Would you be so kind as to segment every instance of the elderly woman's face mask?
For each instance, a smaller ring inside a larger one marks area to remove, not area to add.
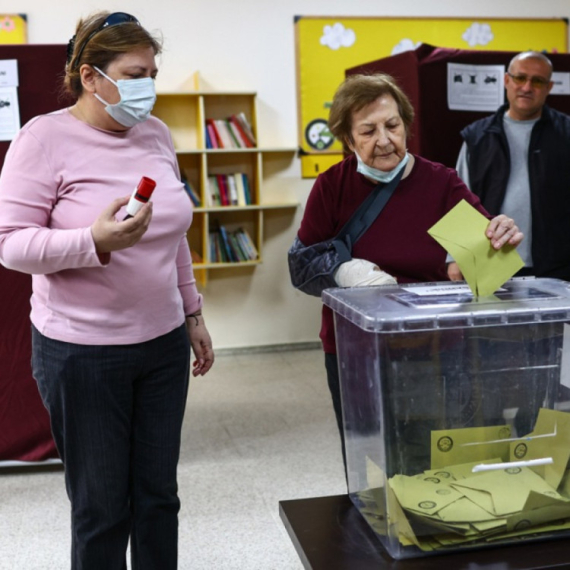
[[[392,171],[406,157],[406,132],[403,120],[400,116],[396,101],[389,95],[384,95],[372,103],[353,113],[352,118],[352,143],[350,147],[361,159],[363,163],[372,168],[383,171]]]

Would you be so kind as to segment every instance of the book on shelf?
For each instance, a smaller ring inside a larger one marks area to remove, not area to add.
[[[229,244],[239,261],[248,261],[249,259],[247,253],[243,250],[235,233],[229,233],[228,236]]]
[[[214,128],[214,127],[210,124],[206,126],[206,131],[208,135],[209,145],[207,148],[212,148],[216,149],[219,148],[219,145],[217,137]]]
[[[220,237],[219,232],[211,231],[209,234],[209,262],[218,262],[222,261],[222,257],[220,245],[219,240]]]
[[[220,206],[221,204],[219,189],[217,179],[213,174],[208,177],[208,194],[207,192],[208,200],[208,206]]]
[[[233,115],[238,123],[241,127],[247,139],[251,142],[253,146],[256,146],[256,138],[253,132],[253,130],[244,113],[243,112]]]
[[[244,148],[244,147],[239,138],[237,138],[234,131],[231,126],[230,122],[227,119],[223,121],[223,122],[227,130],[228,134],[230,137],[232,145],[232,148]]]
[[[246,229],[240,228],[235,232],[235,234],[243,248],[247,253],[248,259],[252,260],[256,260],[258,257],[258,250]]]
[[[231,174],[226,176],[227,185],[228,189],[229,196],[229,201],[230,205],[234,205],[234,206],[238,205],[238,200],[237,189],[234,175]]]
[[[248,205],[246,198],[244,185],[243,178],[244,175],[241,173],[235,173],[233,175],[235,182],[237,198],[237,206],[244,206]]]
[[[248,177],[244,174],[242,174],[242,178],[244,187],[244,193],[245,197],[246,205],[248,205],[252,204],[252,198],[250,186]]]
[[[224,120],[214,120],[215,128],[216,126],[216,131],[220,138],[224,149],[228,149],[235,148],[237,147],[232,139],[226,123]]]
[[[184,188],[193,203],[194,207],[201,207],[201,201],[199,196],[194,189],[192,185],[188,180],[186,176],[182,175],[181,180],[184,186]]]
[[[214,224],[214,229],[209,232],[209,251],[210,261],[216,263],[237,263],[247,261],[252,261],[258,259],[258,252],[248,232],[242,228],[234,231],[230,231],[216,220]]]
[[[248,148],[250,147],[239,130],[231,117],[226,119],[226,123],[230,132],[231,133],[236,144],[237,148]]]
[[[218,174],[216,176],[220,199],[220,206],[226,206],[230,205],[228,188],[227,185],[227,179],[226,175]]]
[[[244,113],[238,113],[224,119],[217,119],[207,118],[205,122],[206,148],[211,149],[226,149],[255,148],[256,144],[256,140],[251,127]]]
[[[206,126],[204,130],[205,140],[205,144],[207,149],[213,148],[212,145],[212,141],[211,143],[210,137],[207,126]]]
[[[224,148],[223,142],[217,128],[215,121],[212,119],[206,119],[206,126],[210,135],[211,140],[212,148]]]
[[[255,146],[248,137],[245,132],[243,128],[234,114],[228,118],[228,123],[230,128],[240,142],[241,148],[252,148]]]
[[[228,262],[235,262],[239,261],[239,260],[232,249],[229,242],[228,232],[226,230],[225,226],[219,224],[219,232],[221,236],[222,240],[223,247],[226,254],[226,258]]]
[[[207,194],[208,202],[208,206],[214,207],[219,206],[244,206],[251,205],[251,195],[249,189],[249,182],[247,174],[239,172],[228,174],[212,174],[208,176],[208,189]]]

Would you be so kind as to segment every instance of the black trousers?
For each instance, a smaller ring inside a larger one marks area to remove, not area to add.
[[[185,325],[167,334],[141,344],[125,345],[88,346],[63,342],[44,337],[33,327],[32,334],[33,348],[32,361],[33,371],[43,402],[49,412],[53,436],[64,465],[67,492],[71,503],[72,531],[71,570],[126,570],[126,550],[130,538],[133,570],[175,570],[177,566],[178,512],[180,507],[176,475],[180,449],[181,431],[189,379],[190,348]]]

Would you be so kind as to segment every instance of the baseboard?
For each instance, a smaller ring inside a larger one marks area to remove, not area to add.
[[[320,341],[314,341],[310,342],[285,343],[279,344],[263,345],[240,347],[214,348],[216,356],[232,355],[239,354],[265,353],[276,352],[323,349]]]

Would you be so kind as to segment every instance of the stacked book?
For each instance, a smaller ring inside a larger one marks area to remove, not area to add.
[[[240,113],[232,115],[226,119],[206,119],[205,130],[206,148],[211,149],[225,149],[256,148],[256,140],[251,127],[244,113]]]
[[[244,173],[239,172],[231,174],[208,175],[208,193],[207,191],[208,206],[246,206],[252,204],[251,188],[249,183],[248,176]]]
[[[182,175],[182,182],[186,191],[192,202],[194,207],[201,207],[202,205],[199,195],[196,191],[193,186],[186,177],[185,175]]]
[[[222,225],[217,225],[215,230],[209,233],[210,257],[210,262],[223,262],[236,263],[258,259],[258,252],[247,230],[240,228],[235,231],[229,231]]]

